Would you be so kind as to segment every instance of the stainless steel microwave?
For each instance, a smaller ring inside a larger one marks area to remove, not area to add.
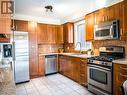
[[[119,21],[118,20],[114,20],[114,21],[104,23],[99,25],[95,25],[94,30],[94,40],[100,40],[113,39],[118,39],[119,37]]]

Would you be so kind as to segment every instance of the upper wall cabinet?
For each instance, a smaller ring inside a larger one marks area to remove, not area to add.
[[[47,25],[45,24],[38,23],[37,26],[37,34],[38,38],[37,36],[38,42],[38,44],[47,43],[48,43],[48,36],[47,29]]]
[[[121,31],[121,40],[127,40],[127,1],[125,0],[125,1],[121,3],[122,12],[121,17],[122,23],[121,28],[122,26]]]
[[[85,16],[85,21],[86,35],[86,41],[89,41],[94,39],[94,27],[95,19],[94,21],[95,16],[94,15],[96,14],[92,13]]]
[[[64,43],[74,43],[74,23],[67,22],[69,23],[65,23],[63,26],[64,38]]]
[[[10,34],[11,32],[11,19],[10,18],[6,18],[2,17],[4,18],[0,17],[0,33]]]
[[[48,43],[55,44],[56,43],[57,31],[57,26],[55,25],[47,25],[48,38]]]
[[[37,32],[38,40],[38,44],[63,44],[63,26],[61,25],[54,25],[44,24],[38,23],[37,26]]]
[[[28,32],[28,21],[19,20],[15,20],[14,23],[16,32],[17,31],[21,31]]]
[[[94,39],[94,25],[96,25],[107,22],[114,20],[119,20],[120,32],[120,40],[127,40],[127,11],[126,13],[127,7],[127,1],[123,1],[125,2],[121,2],[114,5],[110,6],[109,7],[98,10],[85,16],[86,24],[86,40],[89,41]]]
[[[56,36],[57,39],[56,40],[57,44],[63,44],[64,43],[63,34],[63,25],[57,25],[57,38]]]

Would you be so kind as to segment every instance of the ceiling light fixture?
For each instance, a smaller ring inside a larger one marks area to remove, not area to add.
[[[45,5],[46,12],[50,12],[48,11],[53,12],[53,7],[51,5],[47,5],[46,7]]]

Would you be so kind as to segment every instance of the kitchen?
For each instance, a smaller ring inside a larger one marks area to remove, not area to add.
[[[0,95],[126,95],[126,91],[127,85],[126,86],[127,74],[127,11],[127,0],[102,0],[104,1],[96,0],[95,1],[89,0],[77,0],[60,1],[56,0],[50,1],[46,0],[39,0],[35,1],[29,0],[26,1],[22,0],[0,0],[0,6],[1,10],[0,17],[0,78]]]

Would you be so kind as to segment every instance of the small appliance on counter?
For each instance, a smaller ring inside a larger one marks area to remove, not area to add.
[[[125,54],[124,47],[114,46],[107,46],[105,47],[101,47],[99,48],[100,54],[100,56],[99,56],[88,58],[88,90],[96,94],[97,95],[112,95],[112,75],[113,77],[112,72],[113,67],[112,69],[113,64],[112,61],[116,59],[120,59],[125,57]]]

